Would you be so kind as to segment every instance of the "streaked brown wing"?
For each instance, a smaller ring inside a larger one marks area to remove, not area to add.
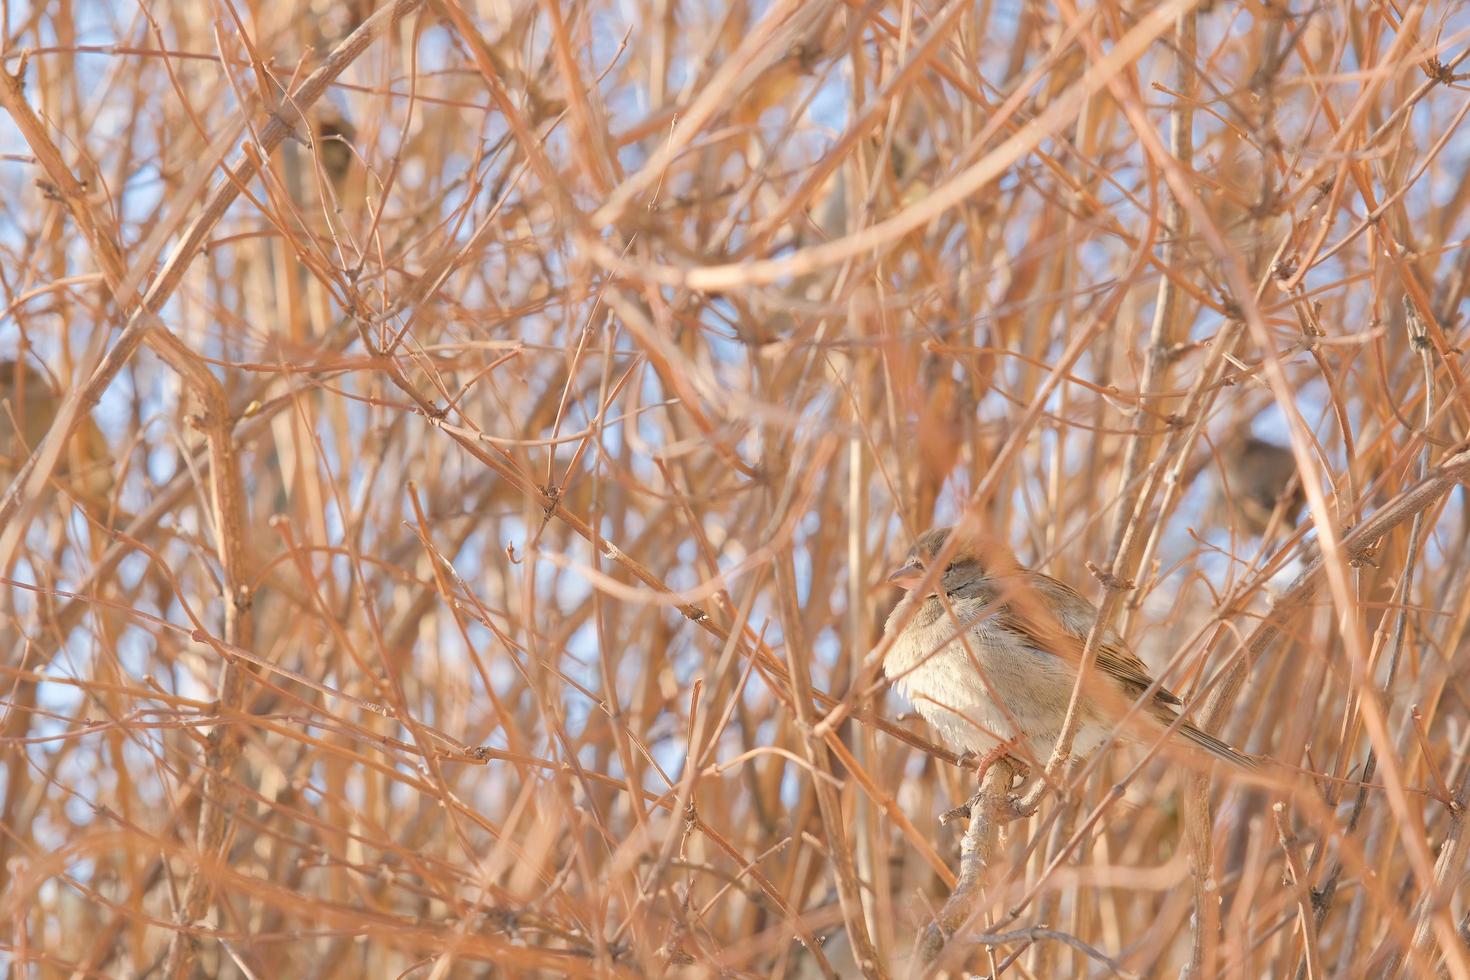
[[[1104,643],[1098,648],[1096,665],[1103,671],[1136,688],[1135,694],[1140,693],[1154,683],[1145,666],[1139,658],[1130,651],[1111,644]],[[1154,694],[1154,701],[1172,705],[1182,705],[1182,701],[1167,688],[1159,687]]]
[[[1042,573],[1031,572],[1029,583],[1041,597],[1053,599],[1060,613],[1055,617],[1045,617],[1053,622],[1039,622],[1042,617],[1027,614],[1027,607],[1040,613],[1045,607],[1034,598],[1028,602],[1025,596],[1017,596],[1016,600],[1008,602],[995,614],[999,623],[1029,639],[1035,647],[1080,663],[1086,637],[1097,611],[1092,603],[1064,583]],[[1097,650],[1096,665],[1103,672],[1119,680],[1134,697],[1152,685],[1153,680],[1145,664],[1131,651],[1120,644],[1104,641]],[[1154,695],[1155,702],[1172,705],[1182,704],[1180,699],[1166,688],[1159,688]]]

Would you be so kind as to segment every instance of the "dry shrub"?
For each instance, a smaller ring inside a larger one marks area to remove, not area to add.
[[[883,685],[871,654],[894,596],[882,577],[920,529],[969,513],[1015,553],[1091,595],[1204,724],[1272,762],[1260,777],[1200,772],[1159,746],[1124,747],[1088,761],[1003,834],[936,969],[1012,975],[1467,976],[1467,629],[1465,328],[1470,20],[1459,3],[1191,4],[551,2],[9,4],[0,87],[0,339],[7,427],[0,549],[6,579],[1,937],[16,976],[890,975],[915,970],[914,943],[953,885],[960,835],[934,819],[974,787]],[[1211,801],[1210,832],[1188,815],[1202,794]]]

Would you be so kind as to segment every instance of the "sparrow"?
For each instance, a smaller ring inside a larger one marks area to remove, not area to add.
[[[1250,436],[1232,451],[1222,452],[1224,480],[1217,480],[1214,496],[1218,508],[1237,519],[1239,528],[1258,537],[1268,529],[1272,515],[1280,506],[1284,528],[1293,528],[1305,504],[1305,495],[1291,449]]]
[[[949,746],[970,756],[980,756],[980,772],[1007,755],[1025,767],[1028,760],[1047,762],[1062,728],[1086,639],[1098,613],[1094,604],[1060,581],[1031,569],[991,567],[967,537],[940,570],[932,568],[954,529],[940,526],[921,535],[902,564],[887,580],[908,590],[884,625],[890,643],[881,662],[885,674]],[[1081,715],[1071,754],[1087,756],[1117,730],[1124,739],[1142,741],[1176,723],[1180,698],[1154,682],[1145,665],[1111,629],[1104,634],[1079,707]],[[1255,761],[1185,720],[1174,730],[1192,746],[1239,766],[1253,768]],[[1141,695],[1152,687],[1148,701],[1120,731],[1119,723]]]
[[[63,397],[52,385],[46,375],[23,360],[0,359],[0,486],[10,481],[44,438],[61,406]],[[114,487],[114,464],[105,439],[95,420],[88,415],[71,438],[54,474],[73,491],[91,500],[104,500]]]

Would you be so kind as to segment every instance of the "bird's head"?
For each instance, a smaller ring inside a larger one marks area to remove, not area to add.
[[[920,588],[927,579],[928,584],[927,594],[932,595],[942,592],[950,595],[972,593],[983,583],[986,577],[985,568],[973,543],[968,540],[958,540],[952,554],[943,560],[944,550],[954,529],[950,527],[938,527],[921,534],[907,554],[905,563],[888,576],[888,581],[910,591]],[[943,561],[943,569],[931,579],[930,570],[939,560]]]

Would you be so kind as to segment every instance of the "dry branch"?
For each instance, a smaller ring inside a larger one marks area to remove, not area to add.
[[[26,976],[545,976],[1238,975],[1242,976],[1469,975],[1466,796],[1470,781],[1470,443],[1466,24],[1450,0],[1398,5],[1078,4],[592,0],[586,3],[346,2],[155,4],[118,19],[104,6],[41,0],[6,20],[0,51],[0,520],[0,827],[0,947]],[[1055,760],[1012,800],[1004,766],[989,773],[962,841],[935,820],[976,789],[956,752],[881,680],[882,626],[897,597],[882,576],[926,526],[971,519],[1005,551],[1085,592],[1198,723],[1263,760],[1257,774],[1199,773],[1165,741]]]

